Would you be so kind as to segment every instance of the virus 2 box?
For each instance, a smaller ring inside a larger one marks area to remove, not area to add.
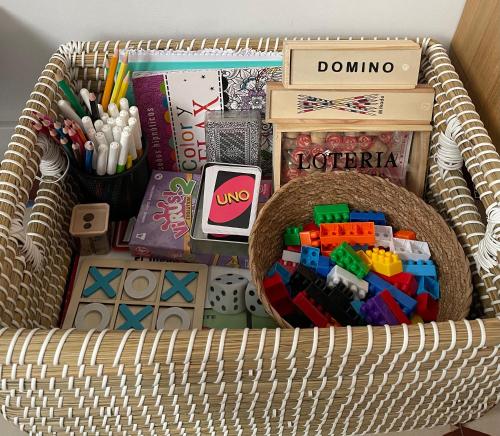
[[[197,191],[201,176],[196,174],[161,171],[153,171],[140,210],[129,245],[130,249],[134,256],[157,257],[166,259],[204,262],[207,259],[201,259],[191,253],[189,231],[191,226],[193,212],[195,207]]]

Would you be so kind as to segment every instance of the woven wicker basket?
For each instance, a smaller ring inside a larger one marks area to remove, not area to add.
[[[412,229],[416,232],[418,240],[428,241],[432,256],[438,267],[441,289],[440,307],[438,321],[461,320],[468,314],[471,301],[472,289],[469,266],[462,248],[453,232],[435,210],[409,191],[381,178],[352,172],[332,172],[328,173],[315,173],[302,178],[295,179],[288,183],[269,200],[261,211],[253,228],[250,243],[250,269],[260,297],[266,310],[284,327],[289,327],[288,323],[279,316],[269,303],[262,283],[266,273],[274,262],[280,258],[282,246],[282,236],[286,227],[311,222],[314,204],[348,203],[353,209],[364,210],[377,210],[385,213],[389,219],[389,224],[397,228]]]
[[[27,225],[22,227],[28,196],[38,171],[40,148],[31,125],[33,110],[57,116],[56,100],[61,97],[54,78],[57,70],[65,73],[76,89],[84,86],[99,93],[103,88],[105,55],[113,52],[114,46],[150,48],[251,47],[263,50],[280,50],[281,39],[242,39],[105,42],[73,42],[61,47],[42,72],[22,114],[0,169],[0,323],[6,327],[0,330],[0,403],[4,417],[31,433],[168,434],[357,434],[421,428],[475,420],[500,400],[500,320],[479,318],[412,326],[312,329],[167,331],[124,331],[83,332],[57,329],[73,247],[67,229],[74,198],[69,181],[41,182]],[[469,261],[474,287],[473,300],[484,308],[483,318],[491,318],[500,313],[498,263],[491,251],[494,226],[485,226],[460,170],[443,171],[435,161],[439,136],[452,121],[461,128],[452,132],[480,198],[492,221],[498,212],[500,160],[442,45],[423,39],[422,79],[434,86],[437,95],[428,176],[428,199],[454,230]]]

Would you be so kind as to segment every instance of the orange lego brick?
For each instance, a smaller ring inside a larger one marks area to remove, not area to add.
[[[338,247],[343,241],[351,245],[375,245],[375,228],[373,222],[356,222],[354,223],[338,223],[320,224],[320,238],[322,243],[331,244]]]
[[[393,236],[393,237],[403,239],[412,240],[416,240],[416,235],[414,231],[408,230],[400,230],[396,232],[395,232]]]
[[[299,233],[300,241],[301,245],[304,246],[320,247],[320,233],[317,231],[304,231]]]
[[[358,250],[356,252],[366,265],[368,265],[371,270],[372,268],[372,263],[371,258],[369,258],[363,250]]]

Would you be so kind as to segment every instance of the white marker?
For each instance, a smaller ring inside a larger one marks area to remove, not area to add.
[[[97,168],[96,171],[97,175],[105,175],[106,173],[107,168],[108,152],[108,146],[104,144],[100,144],[98,148]]]
[[[118,159],[120,151],[120,144],[117,142],[111,142],[110,146],[109,147],[109,153],[107,165],[107,174],[109,175],[113,175],[115,174],[117,169]]]
[[[94,123],[94,127],[97,133],[102,131],[102,127],[104,126],[104,122],[101,120],[96,120]]]
[[[68,101],[62,99],[57,102],[58,107],[64,116],[78,123],[81,128],[84,128],[81,118],[78,115],[73,109]]]
[[[121,111],[125,110],[128,111],[129,109],[129,104],[128,99],[124,97],[125,98],[121,98],[119,102],[120,109]]]
[[[87,108],[89,113],[91,113],[90,98],[90,94],[88,90],[89,89],[83,88],[80,91],[80,95],[84,103]]]
[[[117,105],[114,103],[110,103],[108,106],[108,113],[110,117],[117,118],[119,117],[119,111]]]
[[[112,144],[110,143],[114,141],[113,140],[112,128],[109,124],[105,124],[107,125],[104,125],[101,131],[105,136],[108,144]]]
[[[114,126],[112,129],[113,139],[113,141],[118,142],[120,142],[121,138],[122,128],[118,126]]]
[[[137,159],[137,154],[135,146],[133,139],[132,134],[129,127],[124,127],[126,128],[123,128],[121,137],[121,141],[120,141],[122,145],[126,145],[128,149],[128,154],[130,154],[132,158],[133,161]]]

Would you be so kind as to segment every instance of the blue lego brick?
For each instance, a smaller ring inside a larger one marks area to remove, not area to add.
[[[326,278],[326,277],[332,268],[331,261],[330,263],[330,258],[325,256],[320,256],[318,261],[318,265],[316,269],[316,273],[321,276]]]
[[[267,273],[267,276],[270,277],[276,273],[278,273],[281,277],[284,284],[287,285],[289,284],[291,275],[289,271],[282,265],[278,262],[276,262],[269,270]]]
[[[405,314],[409,316],[413,313],[415,309],[417,304],[416,300],[410,297],[401,291],[391,284],[384,280],[376,274],[370,271],[363,279],[369,283],[369,289],[370,293],[376,295],[385,289],[389,291],[394,299],[395,299],[402,309]]]
[[[374,222],[375,225],[386,225],[386,219],[385,215],[381,212],[367,211],[360,211],[354,210],[350,212],[350,222]]]
[[[436,267],[432,260],[422,261],[424,260],[413,261],[409,260],[407,261],[403,261],[403,271],[410,273],[418,277],[422,276],[426,276],[431,277],[435,279],[437,278],[437,272]]]
[[[438,300],[440,297],[440,286],[439,281],[431,277],[426,276],[422,276],[417,278],[418,285],[417,290],[417,295],[418,295],[424,292],[428,292],[432,297],[433,299]]]
[[[315,271],[317,270],[320,253],[320,249],[318,248],[306,246],[302,246],[301,250],[301,254],[300,263],[305,266]]]

